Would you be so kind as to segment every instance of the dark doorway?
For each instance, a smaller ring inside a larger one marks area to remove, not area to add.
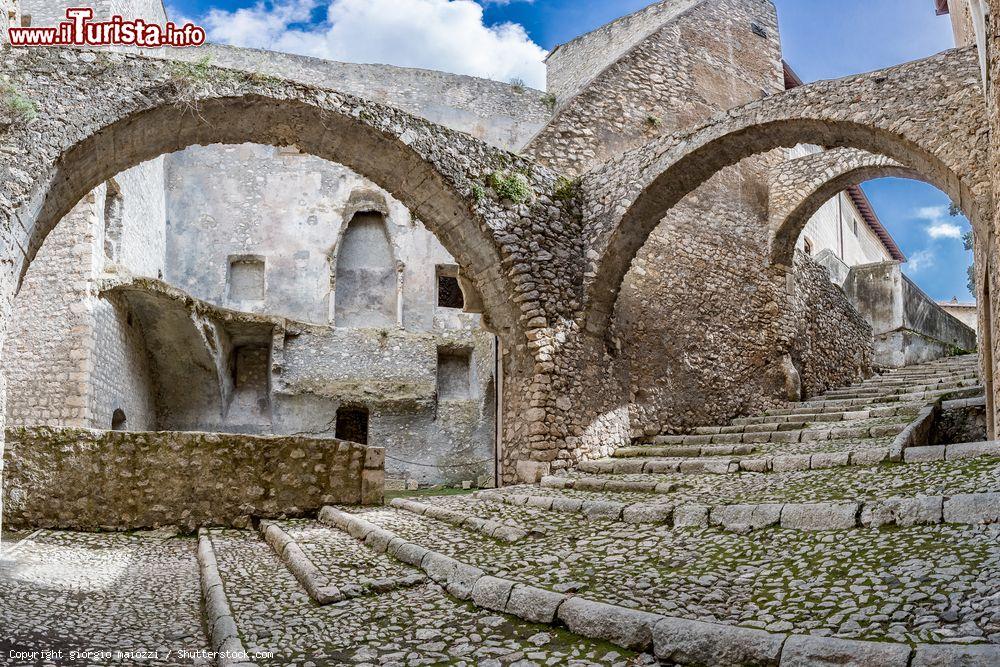
[[[340,439],[368,445],[368,438],[369,412],[367,408],[356,406],[343,406],[337,409],[336,417],[335,436]]]
[[[113,411],[111,426],[112,430],[119,431],[125,430],[127,418],[125,412],[120,408]]]

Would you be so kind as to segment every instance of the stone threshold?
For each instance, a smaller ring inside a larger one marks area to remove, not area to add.
[[[503,542],[510,543],[521,541],[536,531],[527,531],[517,527],[504,524],[497,521],[484,519],[465,513],[415,501],[401,498],[395,498],[388,503],[392,507],[441,521],[457,527],[479,533],[483,535]]]
[[[565,627],[579,636],[608,642],[629,650],[653,653],[659,659],[673,664],[730,667],[753,665],[786,667],[821,664],[862,665],[893,667],[929,667],[933,665],[985,665],[1000,662],[1000,645],[917,645],[776,633],[745,627],[682,619],[605,603],[571,594],[562,594],[515,581],[490,575],[481,569],[406,540],[361,518],[328,506],[321,511],[320,519],[348,533],[378,553],[384,553],[422,570],[452,596],[487,610],[508,614],[529,622]]]
[[[264,539],[278,555],[286,567],[307,592],[311,599],[320,605],[324,605],[363,596],[369,593],[383,593],[406,587],[411,587],[424,583],[427,579],[421,575],[388,578],[366,581],[361,579],[356,583],[339,587],[333,584],[308,557],[294,539],[276,523],[268,521],[261,521],[259,529]]]
[[[200,528],[197,556],[203,602],[204,618],[213,650],[217,653],[216,664],[222,667],[257,667],[256,663],[250,662],[248,654],[243,645],[219,570],[210,532],[205,528]]]
[[[642,503],[629,504],[613,501],[588,501],[560,496],[549,496],[480,492],[477,497],[515,505],[531,506],[545,510],[582,514],[589,519],[602,519],[636,524],[657,523],[679,528],[696,527],[716,527],[732,532],[743,533],[770,527],[810,531],[829,530],[843,530],[864,527],[930,525],[943,523],[973,525],[1000,522],[1000,492],[931,496],[899,497],[873,501],[835,501],[808,503],[770,503],[718,505],[690,504],[675,506],[670,504]]]

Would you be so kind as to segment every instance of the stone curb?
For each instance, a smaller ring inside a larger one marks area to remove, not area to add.
[[[524,505],[548,510],[582,514],[592,519],[598,518],[637,524],[662,523],[677,528],[709,526],[743,534],[769,527],[810,531],[827,530],[842,530],[863,527],[930,525],[944,523],[974,525],[1000,522],[1000,492],[931,496],[899,497],[873,501],[834,501],[810,503],[769,503],[717,505],[690,504],[675,506],[668,504],[642,503],[629,504],[611,501],[584,501],[567,497],[508,494],[491,491],[478,493],[477,497],[513,505]]]
[[[916,655],[911,667],[950,667],[990,665],[1000,661],[1000,645],[911,645],[772,633],[757,629],[676,618],[600,602],[569,594],[562,594],[487,574],[479,569],[407,541],[361,518],[327,506],[321,512],[321,520],[348,532],[379,553],[387,553],[401,561],[421,568],[453,596],[494,612],[509,614],[528,622],[564,626],[577,635],[607,642],[638,652],[653,652],[658,659],[674,664],[710,667],[740,667],[751,664],[796,667],[805,665],[830,664],[870,667],[910,667],[911,655]]]
[[[210,534],[204,527],[199,532],[199,540],[197,556],[206,625],[213,650],[217,653],[216,664],[220,667],[256,667],[256,664],[248,661],[248,655],[242,643],[218,568],[216,557]]]
[[[889,460],[896,462],[902,461],[905,450],[911,447],[920,447],[928,444],[933,428],[934,423],[941,410],[942,399],[939,399],[921,409],[916,418],[908,424],[906,428],[896,436],[889,448]]]
[[[332,584],[327,576],[323,575],[292,537],[278,525],[269,521],[261,521],[259,529],[265,541],[271,546],[288,569],[317,604],[324,605],[362,596],[369,592],[382,593],[423,583],[426,579],[421,575],[391,578],[359,582],[341,587]]]
[[[337,587],[331,584],[328,578],[321,574],[319,570],[305,554],[291,536],[276,524],[270,521],[261,521],[259,527],[260,532],[265,540],[278,555],[287,568],[291,572],[313,600],[320,605],[324,605],[343,600],[349,597]]]
[[[472,515],[427,504],[401,498],[395,498],[388,504],[392,507],[445,522],[458,527],[474,531],[489,537],[508,543],[513,543],[528,537],[529,532],[522,529],[492,520],[486,520]]]

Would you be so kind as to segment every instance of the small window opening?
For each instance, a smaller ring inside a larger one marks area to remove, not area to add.
[[[107,181],[104,205],[104,244],[105,256],[108,261],[113,263],[119,261],[122,236],[124,200],[118,185],[113,179]]]
[[[111,426],[112,430],[117,431],[121,431],[125,430],[127,418],[125,413],[120,407],[113,412]]]
[[[464,308],[464,296],[461,290],[458,279],[458,267],[439,265],[436,270],[437,282],[437,304],[439,307],[460,309]]]
[[[362,406],[341,406],[336,412],[335,438],[368,445],[369,413],[368,409]]]

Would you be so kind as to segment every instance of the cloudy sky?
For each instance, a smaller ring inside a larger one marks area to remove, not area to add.
[[[167,0],[171,19],[194,19],[207,28],[211,41],[283,51],[338,60],[386,63],[443,70],[509,81],[516,78],[536,88],[544,88],[544,56],[553,46],[648,4],[646,0],[318,0]],[[927,56],[953,46],[948,17],[935,17],[932,0],[774,0],[779,12],[785,58],[806,82],[863,72]],[[881,218],[910,260],[904,269],[932,298],[969,300],[965,270],[972,257],[964,249],[960,235],[970,227],[964,218],[948,216],[948,197],[930,186],[900,179],[883,179],[863,185]]]

